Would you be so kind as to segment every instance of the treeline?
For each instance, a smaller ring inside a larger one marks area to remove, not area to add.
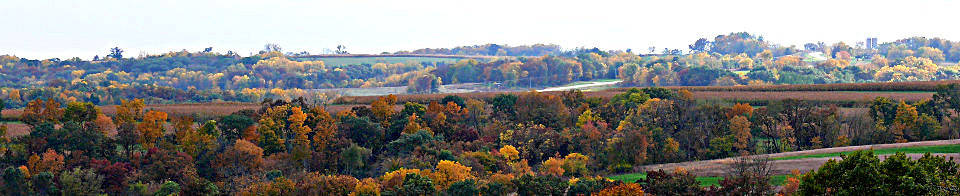
[[[23,107],[32,99],[52,99],[62,102],[80,101],[98,104],[118,104],[120,100],[143,98],[149,103],[228,101],[260,101],[267,98],[284,99],[303,97],[322,102],[335,98],[336,94],[320,94],[310,89],[407,86],[408,93],[439,93],[443,84],[480,83],[492,87],[507,89],[526,89],[567,84],[571,82],[601,79],[621,79],[623,86],[747,86],[778,84],[817,84],[948,80],[960,79],[960,66],[939,66],[952,63],[960,54],[959,43],[942,39],[910,38],[868,47],[859,45],[853,47],[841,42],[831,45],[821,43],[805,45],[802,49],[768,43],[764,38],[746,33],[732,33],[718,36],[712,40],[700,39],[690,46],[690,54],[669,51],[659,55],[639,55],[630,50],[623,51],[580,48],[564,51],[555,45],[540,45],[509,47],[492,44],[449,49],[419,50],[410,53],[432,53],[466,55],[495,55],[512,56],[487,60],[467,59],[454,63],[432,62],[376,63],[336,66],[328,66],[321,61],[296,61],[285,55],[278,48],[265,50],[258,54],[244,57],[231,52],[224,54],[214,52],[209,48],[197,52],[181,51],[132,58],[124,57],[122,49],[114,48],[109,55],[89,61],[78,58],[34,60],[7,55],[0,56],[0,97],[6,98],[10,107]]]
[[[428,54],[451,55],[470,55],[493,56],[534,56],[557,55],[561,54],[562,51],[560,45],[550,44],[541,44],[527,45],[513,46],[494,44],[483,44],[485,45],[464,46],[449,48],[438,48],[434,49],[428,48],[419,49],[411,51],[398,51],[393,54]]]
[[[258,111],[248,110],[213,119],[171,115],[161,112],[145,110],[143,100],[121,101],[115,116],[105,116],[90,102],[70,102],[63,106],[55,100],[32,100],[24,109],[21,120],[32,128],[30,135],[0,139],[0,167],[4,168],[2,186],[5,194],[162,194],[179,193],[185,195],[223,194],[260,195],[264,194],[405,195],[469,194],[500,195],[579,194],[642,190],[662,194],[679,189],[663,189],[677,184],[661,184],[676,181],[612,182],[596,176],[634,171],[644,165],[854,145],[959,138],[956,111],[960,111],[960,85],[941,86],[934,99],[913,103],[896,102],[878,97],[867,115],[844,115],[836,106],[812,104],[804,101],[786,100],[756,109],[747,104],[724,105],[694,102],[689,91],[658,88],[631,89],[608,100],[587,97],[577,90],[554,95],[535,92],[499,95],[485,100],[450,96],[428,104],[398,103],[395,96],[385,96],[370,104],[330,114],[321,106],[302,99],[265,101]],[[759,173],[735,174],[718,187],[703,191],[721,194],[738,194],[772,190]],[[660,177],[690,183],[684,171],[676,171]],[[827,173],[803,177],[825,180]]]

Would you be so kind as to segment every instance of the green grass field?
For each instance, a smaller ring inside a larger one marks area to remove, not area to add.
[[[0,120],[0,124],[23,124],[23,122],[19,121],[14,121],[4,120]]]
[[[462,59],[458,58],[447,58],[425,57],[325,57],[321,58],[301,58],[297,60],[319,60],[323,61],[325,65],[332,67],[351,65],[364,64],[387,63],[391,64],[396,63],[403,63],[414,62],[418,63],[425,62],[434,62],[455,63]]]
[[[879,149],[875,149],[874,153],[878,155],[894,154],[898,152],[903,152],[908,154],[917,153],[960,153],[960,144],[955,144],[953,145],[927,146],[909,147],[895,148]],[[852,151],[847,151],[843,152],[828,153],[792,156],[771,158],[774,160],[787,160],[798,159],[811,158],[834,157],[839,156],[844,153],[850,152]]]
[[[635,173],[611,176],[607,178],[613,180],[618,180],[626,182],[634,182],[638,180],[646,178],[646,173],[641,172],[639,173]],[[707,176],[705,177],[697,177],[696,180],[700,182],[700,186],[719,186],[719,181],[724,178],[716,176],[711,177]],[[790,175],[775,175],[770,178],[770,183],[774,185],[783,185],[786,179]]]

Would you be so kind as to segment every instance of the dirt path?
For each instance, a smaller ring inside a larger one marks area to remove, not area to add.
[[[729,165],[734,164],[734,158],[725,158],[721,159],[662,164],[642,166],[636,171],[644,171],[662,169],[666,171],[671,171],[678,167],[682,167],[693,174],[699,176],[723,176],[729,169]],[[915,142],[905,143],[856,146],[829,148],[762,155],[757,156],[767,156],[771,158],[828,153],[873,149],[897,148],[902,147],[960,144],[960,139],[954,140],[946,140]],[[819,168],[824,163],[831,159],[839,159],[839,157],[825,157],[821,158],[811,158],[787,160],[772,160],[773,174],[777,175],[784,174],[790,174],[792,170],[796,169],[805,172]],[[934,155],[952,157],[954,161],[960,162],[960,154],[954,153],[936,154]],[[912,158],[919,158],[923,154],[907,154]],[[882,160],[890,155],[879,155]]]

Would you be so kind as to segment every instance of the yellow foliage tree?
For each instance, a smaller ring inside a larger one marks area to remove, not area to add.
[[[750,130],[751,123],[743,116],[738,116],[733,117],[730,121],[730,129],[734,136],[736,140],[733,146],[739,149],[747,149],[750,143],[752,136]]]
[[[505,145],[499,149],[499,152],[504,158],[508,162],[512,162],[518,159],[519,159],[519,153],[517,149],[514,146],[510,145]]]
[[[350,196],[379,196],[381,188],[377,181],[371,178],[365,178],[358,183],[354,191],[355,192],[350,193]]]
[[[139,119],[144,117],[142,111],[145,105],[142,99],[136,99],[129,101],[121,100],[121,104],[116,107],[116,112],[115,125],[121,125],[125,123],[134,123]]]
[[[475,179],[471,172],[471,167],[467,167],[462,165],[457,162],[445,160],[441,160],[436,166],[435,170],[430,177],[433,181],[437,187],[437,190],[446,190],[451,185],[456,182],[469,179]]]
[[[565,175],[574,176],[583,176],[588,174],[589,170],[587,167],[589,161],[589,157],[586,156],[579,153],[570,153],[564,157],[563,162],[562,168]]]
[[[140,132],[141,137],[138,142],[140,142],[144,148],[148,149],[153,147],[159,139],[163,136],[164,132],[164,124],[167,120],[167,113],[155,111],[150,111],[145,114],[143,118],[143,122],[139,123],[137,127]]]

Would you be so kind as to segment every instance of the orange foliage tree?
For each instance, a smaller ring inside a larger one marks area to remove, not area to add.
[[[143,116],[144,121],[137,125],[137,128],[140,132],[140,139],[137,141],[142,144],[144,148],[148,149],[153,147],[156,143],[163,135],[165,130],[164,125],[168,118],[167,113],[154,111],[149,111]]]

